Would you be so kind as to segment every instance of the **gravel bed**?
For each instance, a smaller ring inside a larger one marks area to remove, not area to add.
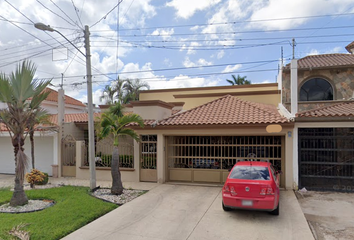
[[[1,205],[0,208],[0,212],[7,213],[17,213],[32,212],[42,210],[55,204],[54,203],[52,200],[30,200],[29,199],[28,204],[21,206],[15,207],[11,207],[9,203]]]
[[[110,202],[120,205],[122,205],[128,202],[145,193],[147,191],[142,190],[138,190],[124,189],[122,194],[118,196],[116,195],[112,195],[110,189],[102,188],[103,189],[99,188],[101,189],[97,189],[92,195],[100,199]]]

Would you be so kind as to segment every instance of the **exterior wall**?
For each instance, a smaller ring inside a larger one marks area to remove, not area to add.
[[[41,171],[45,172],[52,176],[53,155],[54,149],[54,136],[35,136],[34,140],[35,146],[34,150],[35,152],[35,167]],[[4,173],[13,174],[15,173],[15,167],[13,147],[12,148],[11,140],[9,136],[2,136],[0,139],[0,150],[1,154],[0,161],[0,173]],[[29,138],[27,138],[24,145],[25,151],[24,151],[28,158],[28,167],[27,171],[30,171],[32,167],[31,162],[31,147],[30,143]]]
[[[81,179],[88,179],[90,178],[90,174],[89,167],[81,167],[83,166],[83,162],[82,147],[84,145],[84,141],[77,141],[76,144],[76,178]],[[135,169],[120,169],[121,173],[121,178],[123,182],[138,182],[139,180],[139,164],[135,165]],[[97,168],[96,166],[96,180],[111,181],[112,181],[110,168]]]
[[[144,106],[140,107],[141,106],[136,106],[133,108],[133,112],[139,115],[144,119],[154,119],[159,120],[170,117],[171,115],[171,109],[164,108],[159,106],[147,106],[149,107]]]
[[[167,171],[166,164],[167,162],[165,149],[167,149],[165,137],[168,136],[194,136],[192,135],[201,136],[268,136],[266,135],[275,136],[284,136],[285,140],[284,142],[283,151],[285,159],[285,185],[286,189],[293,189],[294,185],[293,164],[293,147],[294,137],[292,133],[293,131],[293,126],[284,127],[280,133],[267,133],[265,126],[261,127],[254,126],[254,127],[219,129],[205,128],[207,129],[194,129],[192,128],[187,130],[175,129],[163,129],[159,130],[155,129],[147,130],[138,130],[138,134],[158,134],[158,145],[157,154],[158,158],[157,169],[158,182],[162,183],[166,181],[166,177]]]
[[[84,138],[84,131],[79,128],[74,124],[76,123],[64,123],[63,126],[64,129],[63,134],[64,137],[70,134],[71,135],[77,140],[83,140]]]
[[[251,84],[253,85],[231,86],[211,87],[195,88],[155,90],[142,91],[139,96],[140,101],[153,100],[160,100],[166,102],[186,102],[182,109],[187,110],[206,103],[226,95],[230,94],[238,97],[245,100],[250,101],[263,103],[277,105],[280,101],[280,95],[278,92],[278,84]]]
[[[354,89],[354,68],[334,68],[330,69],[326,69],[304,70],[298,70],[298,93],[303,83],[312,78],[319,77],[323,78],[329,81],[333,87],[334,93],[334,100],[339,101],[348,100],[353,97]],[[287,109],[290,110],[290,103],[291,99],[290,94],[290,71],[283,71],[282,90],[282,102]],[[303,111],[312,109],[333,104],[333,101],[316,101],[312,102],[299,102],[298,105],[299,111]]]

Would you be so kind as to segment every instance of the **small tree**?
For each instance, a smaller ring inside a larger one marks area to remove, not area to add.
[[[123,186],[121,178],[121,174],[119,168],[119,152],[118,148],[119,144],[119,136],[128,136],[132,137],[136,141],[140,141],[139,135],[135,131],[129,127],[132,124],[137,124],[141,127],[144,127],[143,120],[139,115],[135,114],[131,114],[123,115],[121,109],[120,103],[117,103],[115,108],[111,108],[107,113],[103,113],[101,117],[101,126],[99,136],[103,138],[113,135],[114,143],[113,151],[112,156],[111,167],[112,183],[111,194],[115,195],[119,195],[123,193]]]
[[[251,84],[251,81],[245,79],[248,77],[244,76],[242,77],[239,75],[238,74],[236,78],[235,75],[232,75],[232,80],[226,79],[226,81],[232,85],[247,85]]]
[[[27,164],[27,158],[24,152],[24,143],[27,135],[26,131],[31,117],[35,108],[39,108],[40,104],[46,97],[43,91],[51,81],[41,81],[34,78],[36,68],[31,62],[24,61],[23,63],[18,65],[17,70],[7,77],[4,73],[0,75],[0,101],[1,101],[7,104],[7,108],[0,111],[0,116],[1,120],[6,126],[9,132],[14,149],[15,161],[15,185],[13,195],[10,201],[10,206],[18,206],[27,204],[28,200],[23,188],[24,177]]]

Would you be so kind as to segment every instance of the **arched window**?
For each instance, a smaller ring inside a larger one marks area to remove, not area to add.
[[[299,101],[320,101],[333,100],[333,89],[331,85],[327,80],[320,78],[314,78],[309,80],[304,83],[300,90],[300,97]]]

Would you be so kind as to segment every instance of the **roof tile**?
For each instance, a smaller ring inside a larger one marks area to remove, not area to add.
[[[307,117],[313,118],[320,117],[353,117],[354,115],[354,101],[347,101],[349,102],[344,102],[314,109],[300,112],[296,114],[296,117],[300,118]]]
[[[205,104],[181,113],[160,121],[157,125],[217,125],[240,124],[285,123],[289,121],[280,115],[276,107],[272,105],[251,102],[229,95],[225,96]]]
[[[48,88],[47,88],[43,91],[48,91],[50,92],[47,98],[46,99],[47,101],[58,102],[58,92],[52,89]],[[66,95],[65,96],[65,104],[67,104],[79,106],[85,107],[87,106],[80,101]]]
[[[307,56],[298,60],[298,69],[320,68],[326,67],[347,66],[354,66],[354,55],[352,54],[323,54],[321,55],[313,55]],[[284,68],[284,69],[289,70],[290,68],[290,64],[287,64]]]

